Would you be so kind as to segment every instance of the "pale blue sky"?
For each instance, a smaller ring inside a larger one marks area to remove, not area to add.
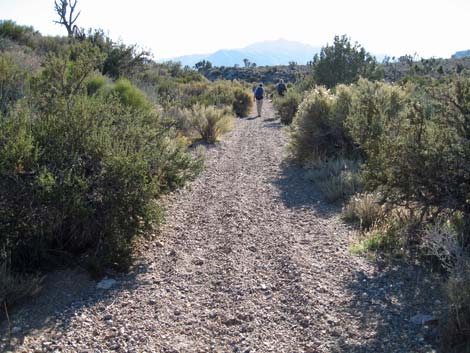
[[[470,14],[470,0],[313,0],[309,1],[297,0],[240,0],[236,1],[210,0],[173,0],[169,1],[151,0],[78,0],[77,8],[82,11],[77,23],[81,27],[103,28],[115,40],[120,39],[129,44],[137,44],[152,51],[155,58],[167,58],[185,54],[208,53],[218,49],[239,48],[258,41],[283,38],[320,46],[332,42],[334,34],[346,34],[373,53],[396,55],[417,53],[423,57],[448,57],[456,51],[470,49],[470,31],[468,25]],[[0,19],[11,19],[20,24],[32,25],[43,34],[65,34],[65,29],[54,23],[53,0],[0,0]]]

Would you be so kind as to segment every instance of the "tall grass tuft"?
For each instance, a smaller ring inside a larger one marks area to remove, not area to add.
[[[233,126],[233,118],[229,114],[229,110],[218,108],[211,106],[206,107],[202,105],[196,104],[190,111],[189,120],[190,124],[198,133],[203,140],[209,143],[214,143],[225,133],[231,130]]]
[[[340,159],[313,163],[309,165],[306,176],[316,185],[317,185],[327,201],[332,202],[345,201],[352,195],[362,190],[363,188],[362,180],[359,171],[359,162],[351,160]]]
[[[369,193],[355,194],[342,209],[342,218],[347,222],[358,225],[361,230],[369,230],[385,218],[385,212],[382,205],[380,203],[377,194]]]

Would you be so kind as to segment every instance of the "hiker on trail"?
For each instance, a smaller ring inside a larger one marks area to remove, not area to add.
[[[262,107],[263,103],[264,93],[263,85],[261,82],[256,88],[254,91],[254,98],[256,102],[257,114],[258,114],[257,117],[261,117]]]
[[[276,85],[276,89],[278,93],[279,96],[284,96],[284,93],[287,92],[287,88],[285,84],[283,79],[280,79],[278,84]]]

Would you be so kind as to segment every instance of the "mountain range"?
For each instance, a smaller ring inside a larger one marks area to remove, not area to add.
[[[470,56],[470,50],[462,50],[464,51],[459,51],[455,52],[452,56],[453,59],[457,59]]]
[[[299,64],[305,64],[313,59],[313,55],[320,52],[321,48],[298,42],[279,39],[278,40],[258,42],[243,48],[237,49],[227,49],[219,50],[213,53],[207,54],[203,54],[189,55],[161,60],[158,61],[178,61],[185,65],[192,67],[198,62],[204,60],[210,61],[215,66],[235,66],[233,65],[245,66],[244,59],[247,59],[250,63],[254,63],[258,66],[286,65],[291,62],[295,62]]]

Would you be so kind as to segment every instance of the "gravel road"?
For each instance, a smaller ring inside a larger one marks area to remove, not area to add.
[[[238,119],[235,128],[217,146],[207,149],[206,171],[189,186],[167,197],[167,220],[152,242],[147,243],[133,272],[115,277],[117,284],[107,290],[96,289],[96,283],[86,279],[67,284],[64,278],[33,301],[12,314],[13,338],[8,340],[4,329],[3,349],[21,352],[45,351],[72,352],[431,352],[436,328],[413,325],[409,320],[412,315],[433,313],[433,282],[417,268],[378,264],[350,254],[348,245],[353,232],[340,222],[337,209],[325,204],[301,170],[289,163],[286,154],[287,134],[274,116],[271,104],[266,101],[264,117]]]

